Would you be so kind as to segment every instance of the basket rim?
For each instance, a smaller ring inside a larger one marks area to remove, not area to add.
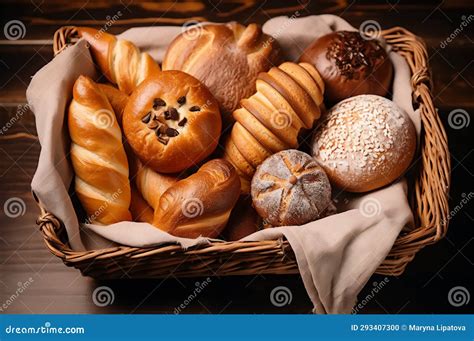
[[[449,220],[448,194],[450,187],[450,179],[451,167],[446,133],[433,103],[431,76],[428,63],[428,54],[423,40],[403,27],[396,26],[379,32],[395,53],[400,54],[407,62],[412,74],[411,81],[413,102],[418,104],[422,123],[420,138],[428,152],[423,149],[420,142],[419,160],[421,169],[415,177],[415,192],[411,208],[416,220],[416,228],[400,232],[387,258],[376,273],[390,275],[399,275],[420,249],[436,242],[446,234]],[[61,258],[68,266],[88,258],[96,258],[102,255],[130,255],[134,257],[146,257],[159,249],[163,252],[188,254],[261,252],[270,250],[280,252],[283,257],[295,257],[288,242],[283,238],[256,242],[246,241],[215,241],[186,250],[182,249],[180,245],[173,244],[145,247],[135,247],[122,245],[96,250],[75,251],[70,248],[68,242],[62,242],[57,235],[63,224],[59,219],[42,207],[36,195],[32,194],[41,211],[37,221],[47,246],[52,253]],[[73,26],[63,26],[54,33],[54,51],[56,55],[69,46],[71,39],[77,32]],[[435,186],[436,196],[430,196],[431,184]],[[435,175],[430,177],[425,167],[429,168]],[[432,214],[431,209],[436,210],[436,214]],[[433,178],[436,183],[432,184]]]

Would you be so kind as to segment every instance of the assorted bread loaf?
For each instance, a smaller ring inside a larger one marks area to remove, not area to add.
[[[239,105],[240,100],[249,96],[255,92],[255,82],[259,73],[268,70],[274,65],[278,65],[279,59],[279,47],[275,39],[263,33],[260,27],[255,24],[245,26],[235,22],[224,24],[196,25],[175,38],[168,48],[162,63],[163,70],[180,70],[195,77],[207,86],[218,102],[226,125],[232,122],[231,114]]]
[[[311,63],[318,69],[326,85],[326,98],[329,103],[335,103],[346,98],[362,94],[373,94],[383,96],[387,95],[393,72],[393,67],[384,48],[377,39],[369,39],[358,32],[344,31],[338,31],[323,36],[317,39],[305,50],[300,58],[300,62]]]
[[[405,172],[412,160],[416,146],[416,134],[414,126],[407,114],[393,102],[383,97],[372,95],[359,95],[342,101],[335,105],[328,113],[316,132],[312,145],[312,154],[324,169],[333,184],[349,192],[366,192],[389,184]]]
[[[131,95],[126,106],[123,119],[123,129],[128,142],[136,155],[151,168],[158,172],[169,173],[176,173],[195,165],[210,155],[217,146],[221,131],[221,118],[217,102],[208,89],[195,78],[181,71],[164,71],[149,77]]]
[[[94,81],[84,76],[80,76],[74,84],[72,100],[69,107],[68,118],[68,125],[71,142],[70,156],[75,173],[75,191],[91,221],[106,225],[125,220],[130,220],[131,216],[129,209],[130,203],[129,167],[122,141],[121,131],[110,102]]]
[[[117,39],[114,35],[88,27],[77,27],[78,36],[85,39],[90,46],[90,50],[95,62],[97,63],[101,71],[107,78],[111,82],[117,85],[118,89],[129,95],[143,80],[152,75],[156,74],[160,71],[160,67],[152,58],[149,54],[140,52],[138,48],[131,42],[123,39]]]
[[[290,62],[286,62],[277,67],[273,67],[268,72],[259,74],[256,82],[257,92],[247,99],[241,101],[241,107],[232,113],[236,121],[225,144],[225,156],[236,168],[241,178],[243,193],[249,193],[249,184],[256,169],[266,158],[279,151],[298,147],[298,138],[302,130],[308,130],[312,128],[315,122],[321,116],[321,106],[323,102],[324,84],[318,72],[312,65],[305,63],[296,64]]]
[[[95,29],[81,27],[76,30],[89,44],[91,53],[101,72],[111,84],[99,84],[84,76],[77,78],[67,116],[71,145],[71,160],[75,175],[75,191],[87,214],[89,222],[106,225],[122,221],[145,222],[176,236],[189,238],[204,237],[238,240],[264,227],[302,225],[335,213],[332,191],[366,192],[388,185],[404,174],[412,161],[416,148],[416,133],[413,123],[404,111],[387,98],[394,69],[383,46],[378,40],[364,38],[357,32],[339,31],[318,38],[303,52],[299,62],[279,62],[280,49],[275,39],[263,33],[256,24],[245,26],[234,22],[226,24],[200,24],[176,37],[165,54],[162,70],[149,54],[142,52],[132,43]],[[298,150],[301,143],[311,137],[310,155]],[[334,105],[326,112],[324,103]]]
[[[214,159],[206,163],[194,174],[176,183],[163,193],[155,210],[154,219],[154,225],[159,227],[165,231],[177,236],[191,238],[202,236],[213,238],[219,236],[228,221],[231,212],[240,194],[240,184],[238,176],[233,166],[223,159]]]

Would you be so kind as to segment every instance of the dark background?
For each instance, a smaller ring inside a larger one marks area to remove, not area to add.
[[[0,2],[0,126],[4,126],[18,112],[18,105],[26,105],[25,92],[32,75],[53,58],[51,40],[55,30],[63,25],[104,25],[107,18],[120,10],[123,15],[108,32],[117,33],[134,26],[181,24],[193,19],[222,22],[236,20],[242,23],[262,23],[274,16],[291,15],[298,10],[301,16],[326,13],[340,15],[356,27],[369,18],[375,20],[384,28],[402,26],[422,37],[428,45],[434,85],[435,102],[447,131],[452,159],[452,185],[450,195],[451,208],[458,205],[464,196],[473,191],[473,144],[474,122],[468,122],[462,129],[453,129],[446,120],[452,110],[461,109],[472,116],[474,106],[473,21],[443,49],[440,45],[473,11],[474,3],[468,0],[435,2],[431,1],[299,1],[295,2],[283,1],[144,2],[135,0],[111,1],[69,1],[24,0]],[[8,130],[7,135],[21,133],[20,138],[0,137],[0,288],[0,307],[25,281],[32,281],[28,288],[7,307],[5,313],[171,313],[194,291],[196,279],[177,279],[172,276],[167,279],[100,281],[82,277],[78,271],[67,267],[46,249],[34,220],[40,213],[30,194],[30,183],[36,167],[40,148],[37,140],[33,113],[28,111]],[[388,278],[388,283],[361,309],[359,313],[472,313],[472,302],[457,308],[448,303],[448,293],[453,287],[462,286],[473,294],[473,203],[469,202],[452,218],[447,236],[438,243],[421,250],[402,276]],[[309,313],[312,307],[299,276],[258,276],[215,278],[204,290],[182,313]],[[91,298],[93,290],[100,285],[110,286],[115,296],[114,304],[104,307],[95,306]],[[276,286],[287,286],[294,295],[291,303],[280,308],[271,305],[269,294]],[[11,20],[21,20],[27,29],[24,38],[16,41],[7,40],[3,32],[4,25]],[[16,218],[7,217],[3,209],[4,203],[11,197],[20,197],[26,204],[25,214]],[[373,282],[383,281],[385,276],[373,276],[359,298],[363,298],[373,289]]]

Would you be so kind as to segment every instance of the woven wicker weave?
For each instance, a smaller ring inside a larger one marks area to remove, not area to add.
[[[66,265],[78,268],[83,274],[97,278],[136,278],[178,276],[240,275],[255,274],[288,274],[299,272],[294,255],[288,242],[283,240],[254,242],[218,242],[184,251],[177,245],[168,245],[146,248],[121,246],[91,251],[73,251],[68,244],[67,237],[62,224],[55,216],[40,207],[41,214],[37,221],[43,234],[46,245],[52,253],[63,260]],[[407,60],[412,73],[413,102],[420,110],[422,129],[420,157],[416,170],[411,175],[415,178],[411,187],[411,205],[415,216],[417,228],[410,230],[405,229],[398,237],[390,253],[376,272],[385,275],[400,275],[419,250],[425,246],[436,242],[446,234],[448,223],[448,197],[451,167],[446,134],[433,104],[427,50],[422,40],[403,28],[397,27],[380,32],[393,49]],[[54,38],[54,51],[56,55],[75,40],[76,30],[72,27],[63,27],[56,32]]]

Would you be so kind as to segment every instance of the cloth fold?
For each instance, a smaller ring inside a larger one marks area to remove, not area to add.
[[[338,202],[338,214],[301,226],[283,227],[263,230],[246,237],[243,241],[271,240],[285,237],[293,249],[305,287],[317,313],[349,313],[356,302],[357,295],[377,268],[385,258],[403,227],[411,224],[413,219],[406,195],[406,181],[402,179],[387,187],[364,195],[352,196]],[[97,74],[85,41],[81,40],[57,56],[34,76],[27,90],[27,99],[32,110],[35,114],[39,140],[42,147],[38,164],[31,186],[43,206],[61,220],[65,225],[71,247],[76,250],[82,250],[106,247],[116,243],[138,247],[153,246],[172,243],[180,245],[183,249],[212,242],[206,238],[189,239],[174,237],[146,223],[122,222],[105,227],[91,224],[80,224],[68,193],[74,175],[69,160],[69,141],[65,116],[75,80],[81,74],[96,78]],[[321,15],[302,18],[277,17],[265,23],[263,30],[278,40],[288,60],[295,60],[315,38],[335,30],[355,30],[339,16]],[[134,27],[119,36],[132,41],[142,50],[150,53],[157,61],[161,61],[168,45],[174,37],[182,32],[182,27]],[[391,94],[392,99],[408,113],[419,133],[421,124],[419,112],[413,110],[411,99],[410,70],[404,58],[388,50],[395,72]]]

